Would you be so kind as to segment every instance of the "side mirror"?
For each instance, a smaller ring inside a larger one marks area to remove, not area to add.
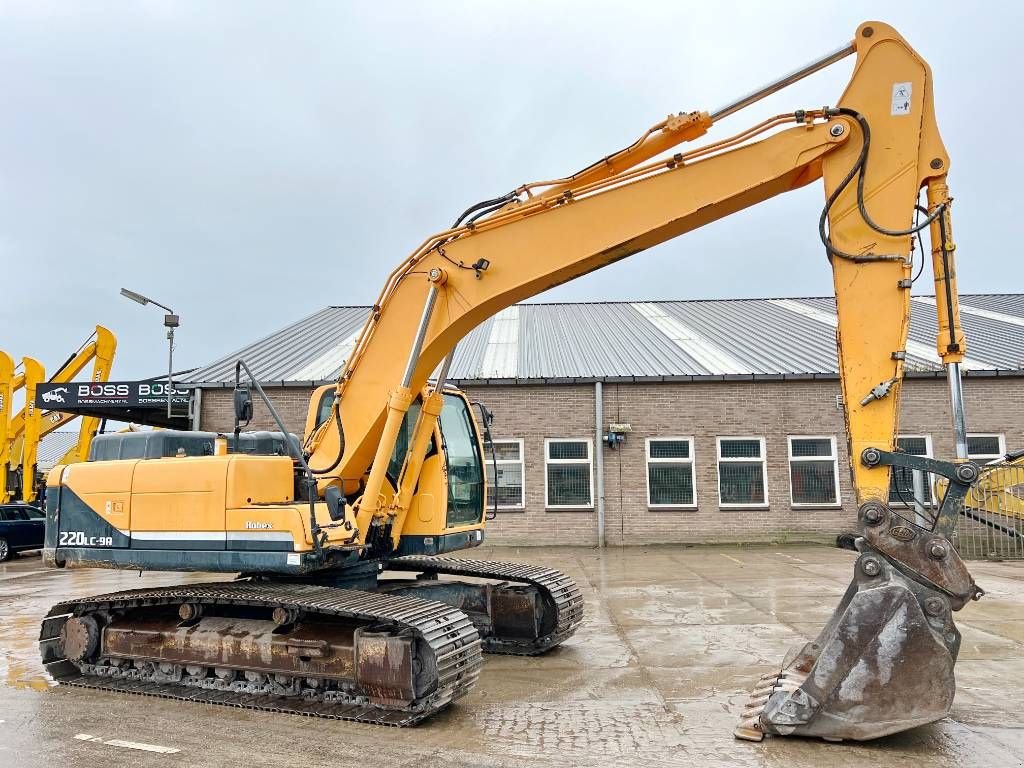
[[[248,423],[253,418],[253,402],[249,389],[244,387],[239,387],[234,390],[234,405],[236,425],[240,422]]]
[[[344,519],[345,506],[345,502],[340,490],[334,486],[329,486],[325,492],[325,499],[331,520],[337,522]]]

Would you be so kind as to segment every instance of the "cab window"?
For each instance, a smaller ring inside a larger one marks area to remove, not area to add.
[[[123,436],[120,442],[120,459],[142,459],[146,457],[146,451],[149,433],[139,433],[137,434],[130,434]]]
[[[318,406],[315,426],[318,427],[326,421],[330,416],[332,407],[336,398],[336,389],[327,389],[321,396]]]
[[[422,405],[417,401],[411,405],[404,418],[398,434],[393,452],[386,471],[386,475],[396,489],[398,478],[411,442],[414,428]]]
[[[398,477],[400,473],[413,438],[415,426],[420,414],[422,403],[418,400],[413,402],[405,416],[396,440],[395,448],[386,470],[386,474],[392,485],[397,490]],[[425,457],[430,457],[436,453],[436,446],[432,436]]]
[[[446,394],[440,420],[441,430],[448,471],[448,497],[447,528],[478,522],[483,515],[484,497],[483,468],[475,426],[466,401],[457,395]]]

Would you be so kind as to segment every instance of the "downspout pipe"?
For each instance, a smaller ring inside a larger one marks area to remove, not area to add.
[[[195,431],[199,431],[201,427],[202,395],[202,389],[198,387],[191,389],[192,396],[191,401],[192,414],[191,412],[191,429]]]
[[[596,470],[595,487],[597,522],[597,532],[598,546],[602,548],[606,545],[605,526],[605,495],[604,472],[604,456],[603,447],[604,443],[603,420],[603,389],[601,381],[597,381],[594,386],[595,414],[595,466]]]

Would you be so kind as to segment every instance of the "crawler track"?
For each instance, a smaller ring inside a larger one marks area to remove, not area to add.
[[[318,586],[243,581],[127,591],[67,601],[54,606],[42,623],[39,648],[47,670],[59,684],[237,707],[394,726],[412,726],[465,695],[477,680],[482,664],[481,645],[478,633],[469,618],[459,610],[435,601]],[[436,660],[437,682],[430,692],[400,708],[371,703],[366,693],[350,687],[343,690],[309,686],[306,681],[294,681],[287,692],[267,690],[268,685],[255,685],[244,680],[228,682],[211,678],[195,681],[165,682],[142,670],[98,664],[75,663],[65,658],[60,641],[61,629],[69,618],[97,611],[121,611],[177,605],[190,601],[206,606],[237,606],[273,609],[278,607],[390,627],[398,632],[414,634],[429,646]]]
[[[554,629],[544,637],[529,641],[509,638],[483,637],[484,650],[489,653],[532,656],[543,654],[573,635],[581,623],[583,616],[583,596],[574,580],[558,570],[534,565],[445,557],[408,556],[387,561],[387,570],[442,574],[491,579],[535,586],[556,611]]]

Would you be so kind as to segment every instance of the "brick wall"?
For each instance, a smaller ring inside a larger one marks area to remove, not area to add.
[[[626,422],[633,427],[624,444],[614,451],[604,446],[606,538],[613,545],[669,542],[740,541],[828,538],[853,524],[855,514],[841,409],[837,409],[838,381],[783,381],[775,382],[703,382],[679,384],[604,384],[604,422]],[[596,513],[592,511],[551,511],[544,508],[544,438],[594,438],[594,385],[539,386],[466,388],[471,398],[483,401],[495,414],[494,437],[524,439],[526,504],[524,512],[503,512],[487,526],[489,541],[507,544],[596,544]],[[840,470],[841,508],[794,509],[790,502],[787,435],[836,435]],[[698,509],[681,511],[648,510],[646,499],[645,437],[693,436]],[[717,487],[716,436],[765,436],[768,468],[767,509],[719,509]],[[966,378],[964,386],[970,432],[1005,433],[1007,448],[1024,447],[1024,378]],[[954,455],[946,381],[910,378],[904,386],[900,433],[931,435],[934,455],[941,458]],[[267,390],[291,430],[302,433],[310,390],[281,388]],[[231,390],[206,390],[202,402],[202,428],[224,431],[232,427]],[[269,415],[258,403],[251,429],[273,429]]]
[[[307,388],[286,388],[276,387],[266,389],[267,394],[288,429],[301,437],[304,431],[308,405],[312,390]],[[200,429],[227,433],[234,429],[233,389],[210,389],[202,391],[201,406]],[[247,430],[267,430],[276,431],[277,427],[270,413],[256,392],[252,392],[255,412]]]

